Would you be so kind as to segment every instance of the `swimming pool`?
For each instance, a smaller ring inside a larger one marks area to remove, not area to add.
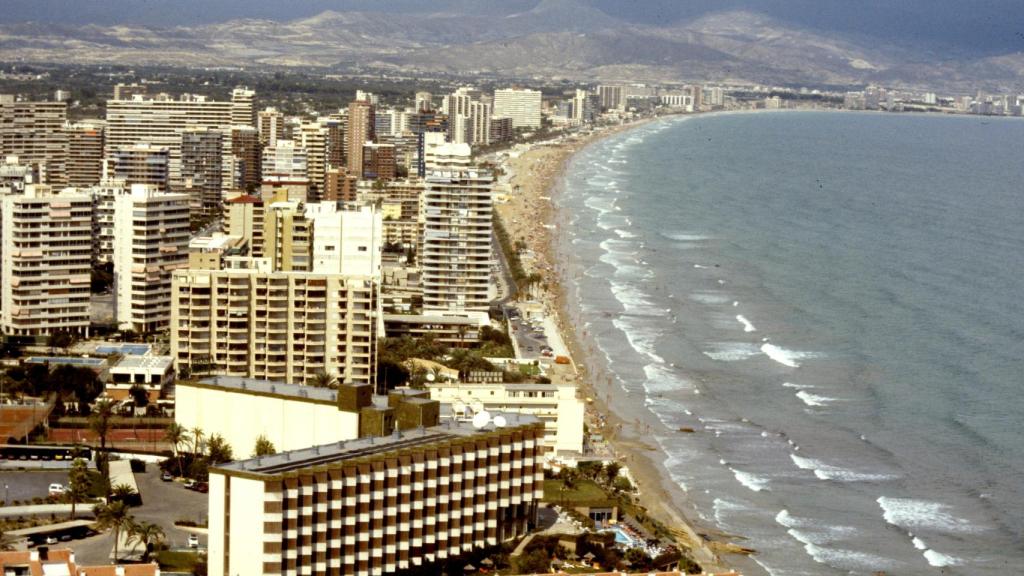
[[[638,545],[637,540],[625,532],[625,530],[618,526],[612,526],[605,531],[611,531],[614,535],[616,544],[620,544],[628,548],[634,547]]]

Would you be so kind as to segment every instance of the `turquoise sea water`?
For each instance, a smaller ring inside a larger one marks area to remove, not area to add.
[[[689,512],[710,525],[744,537],[759,553],[747,570],[777,574],[845,574],[885,570],[894,574],[1000,574],[1024,569],[1024,161],[1024,122],[1010,119],[812,112],[782,112],[689,117],[661,121],[598,142],[573,158],[559,200],[562,267],[586,342],[603,356],[611,375],[597,386],[619,406],[645,407],[674,482],[687,491]],[[694,427],[697,434],[679,434],[679,427]]]

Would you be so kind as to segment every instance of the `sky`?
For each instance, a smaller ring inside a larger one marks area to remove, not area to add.
[[[817,31],[851,34],[885,43],[932,46],[973,54],[998,54],[1024,51],[1024,0],[556,0],[542,0],[560,2],[581,2],[602,10],[611,16],[632,22],[650,24],[687,20],[718,11],[739,9],[758,12],[790,24]],[[153,26],[191,25],[226,21],[237,18],[260,18],[287,20],[310,16],[329,9],[341,11],[350,10],[412,12],[438,11],[500,14],[528,10],[540,0],[114,0],[3,0],[0,21],[6,24],[29,21],[69,24],[141,24]]]

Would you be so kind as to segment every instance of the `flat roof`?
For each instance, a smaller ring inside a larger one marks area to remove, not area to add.
[[[91,367],[104,365],[105,360],[101,358],[67,357],[33,356],[26,358],[25,362],[32,364],[63,364],[77,366],[89,366]]]
[[[151,346],[147,344],[108,344],[106,345],[98,345],[94,351],[98,354],[107,355],[117,353],[128,355],[147,355],[151,350]]]
[[[481,433],[492,432],[499,429],[492,418],[485,427],[477,428],[470,423],[448,420],[439,426],[406,430],[386,436],[363,438],[327,444],[224,464],[210,470],[222,470],[228,473],[237,472],[253,475],[270,477],[293,471],[334,463],[370,455],[385,453],[442,441],[470,437]],[[491,415],[505,418],[505,428],[512,428],[541,422],[530,414],[503,413]]]
[[[275,381],[233,376],[214,376],[197,382],[202,387],[220,388],[230,392],[264,394],[304,400],[311,400],[326,403],[337,403],[337,391],[333,389],[293,384]],[[194,383],[186,382],[178,382],[178,386],[187,386]]]
[[[116,370],[138,370],[143,369],[165,371],[169,369],[173,363],[173,358],[170,356],[137,356],[129,355],[122,358],[116,365],[111,368],[112,372]]]

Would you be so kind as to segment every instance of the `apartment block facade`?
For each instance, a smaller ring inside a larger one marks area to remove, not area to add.
[[[422,252],[419,259],[422,270],[423,304],[425,313],[461,312],[472,311],[487,312],[491,298],[491,268],[494,262],[492,247],[492,174],[482,170],[453,170],[428,172],[423,199],[424,224]]]
[[[98,184],[101,180],[104,149],[104,143],[105,121],[93,121],[73,123],[67,126],[68,142],[67,185],[73,187],[86,187]]]
[[[4,195],[1,200],[0,239],[2,243],[2,265],[0,271],[1,306],[0,325],[4,334],[14,336],[45,336],[59,330],[87,335],[90,323],[90,281],[93,237],[93,201],[90,195],[74,192],[56,193],[47,185],[29,185],[21,195]]]
[[[481,428],[455,423],[400,432],[384,438],[364,438],[227,464],[210,470],[210,575],[248,574],[315,575],[338,574],[364,576],[388,574],[401,570],[428,570],[430,565],[487,546],[494,546],[524,534],[536,520],[537,504],[543,495],[541,425],[529,416],[507,415],[504,428],[491,423]]]
[[[156,332],[167,328],[171,314],[171,275],[173,271],[188,266],[188,246],[190,233],[189,196],[185,194],[163,193],[152,187],[136,184],[131,187],[130,192],[117,195],[114,200],[114,224],[113,247],[115,316],[120,329],[144,333]]]
[[[322,372],[332,373],[340,382],[375,383],[377,340],[380,336],[377,314],[377,281],[373,278],[302,272],[275,272],[265,259],[227,258],[226,269],[191,269],[174,271],[172,278],[171,328],[171,353],[180,368],[187,366],[194,372],[305,383]]]
[[[67,116],[67,104],[63,102],[33,101],[19,101],[12,95],[0,95],[0,157],[17,156],[21,164],[38,164],[40,168],[41,182],[56,187],[67,186],[68,136],[65,127]]]
[[[493,112],[495,116],[510,117],[512,121],[513,128],[539,128],[541,124],[541,114],[542,92],[528,89],[499,89],[494,91]]]

